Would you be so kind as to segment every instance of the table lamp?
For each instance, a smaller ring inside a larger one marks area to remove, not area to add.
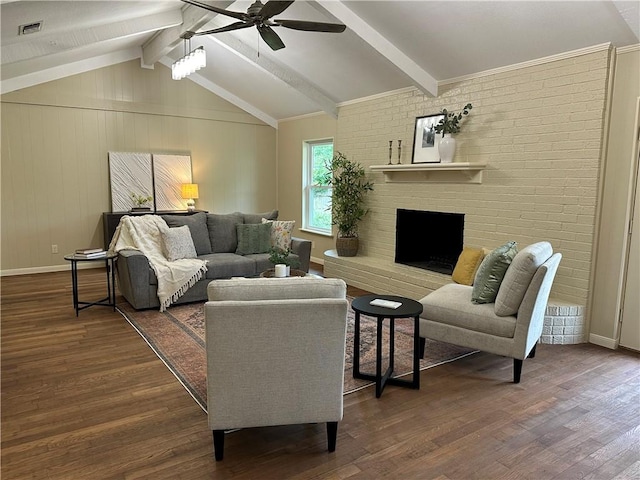
[[[195,203],[194,199],[199,198],[198,188],[197,184],[190,183],[186,183],[181,185],[181,197],[187,200],[187,211],[195,211]]]

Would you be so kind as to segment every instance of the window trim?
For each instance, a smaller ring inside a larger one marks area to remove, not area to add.
[[[317,228],[309,225],[310,211],[309,213],[310,201],[310,195],[312,187],[316,186],[326,188],[331,188],[331,186],[324,186],[312,184],[313,169],[312,166],[312,151],[314,146],[330,144],[333,150],[334,145],[334,141],[333,137],[321,138],[323,139],[307,140],[303,141],[303,167],[302,204],[302,226],[299,230],[326,236],[333,236],[333,229],[331,225],[328,229]]]

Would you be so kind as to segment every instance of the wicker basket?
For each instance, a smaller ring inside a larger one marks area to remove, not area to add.
[[[336,248],[338,256],[347,257],[352,257],[357,255],[359,245],[359,241],[358,237],[336,237]]]

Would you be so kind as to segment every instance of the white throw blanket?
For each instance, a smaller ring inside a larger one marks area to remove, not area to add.
[[[199,280],[203,277],[207,270],[206,261],[195,259],[182,259],[175,261],[168,261],[163,254],[161,231],[169,228],[166,223],[161,217],[154,215],[144,215],[140,216],[124,216],[117,227],[108,251],[117,253],[122,250],[138,250],[146,256],[158,279],[158,285],[157,292],[160,303],[161,312],[174,302]]]

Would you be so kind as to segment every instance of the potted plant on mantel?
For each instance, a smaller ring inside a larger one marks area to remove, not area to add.
[[[364,168],[358,163],[349,159],[339,151],[333,157],[328,167],[328,172],[325,178],[326,184],[332,185],[332,200],[331,205],[332,225],[337,225],[338,233],[336,240],[336,249],[339,256],[353,256],[357,254],[359,244],[358,233],[358,224],[367,213],[367,209],[364,208],[364,199],[367,192],[373,190],[373,184],[366,180]]]
[[[455,153],[456,143],[455,139],[451,135],[459,132],[461,127],[461,122],[464,116],[467,116],[472,108],[472,104],[468,103],[460,113],[449,112],[446,108],[441,111],[444,116],[435,127],[436,133],[442,133],[442,137],[438,144],[438,151],[440,156],[441,162],[446,163],[452,162]]]

